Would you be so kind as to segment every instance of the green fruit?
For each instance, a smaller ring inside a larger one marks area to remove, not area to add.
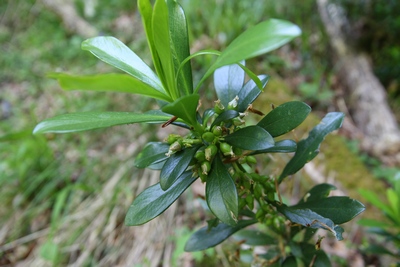
[[[257,162],[256,158],[253,156],[246,156],[246,162],[249,164],[256,164]]]
[[[252,210],[254,209],[254,199],[252,195],[250,194],[249,193],[246,197],[246,201],[247,205],[251,211]]]
[[[221,126],[214,126],[212,130],[213,134],[218,137],[221,136],[223,131]]]
[[[210,162],[206,161],[205,161],[201,163],[201,166],[202,174],[207,175],[209,174],[207,173],[211,170],[211,166]]]
[[[205,150],[205,158],[207,161],[211,161],[211,160],[216,154],[218,150],[218,148],[213,144],[209,145]]]
[[[198,150],[195,154],[194,158],[199,162],[201,162],[205,161],[205,152],[203,149],[202,151]]]
[[[205,132],[204,134],[203,132],[202,138],[205,142],[210,143],[212,143],[214,141],[215,137],[215,135],[211,132]]]
[[[220,149],[224,156],[229,156],[233,157],[234,155],[233,151],[232,150],[232,146],[228,145],[230,144],[224,143],[220,143]]]
[[[214,110],[217,114],[221,114],[225,109],[224,105],[223,105],[219,99],[216,101],[215,102]]]

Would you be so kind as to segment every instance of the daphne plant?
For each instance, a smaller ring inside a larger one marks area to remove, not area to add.
[[[297,142],[281,137],[301,124],[312,110],[306,103],[295,101],[281,104],[265,115],[251,106],[268,82],[268,75],[256,75],[245,66],[245,60],[272,51],[300,35],[301,31],[296,25],[286,21],[273,19],[262,22],[241,34],[224,51],[204,50],[190,55],[187,23],[183,9],[175,0],[157,0],[153,7],[148,0],[139,0],[138,4],[152,57],[155,72],[139,57],[120,41],[112,37],[96,37],[82,42],[82,49],[89,51],[103,61],[121,70],[127,74],[104,74],[92,76],[78,76],[59,73],[52,74],[64,90],[83,90],[112,91],[137,94],[157,100],[160,108],[142,113],[122,112],[91,112],[64,114],[40,122],[33,131],[37,134],[50,132],[59,133],[82,131],[123,124],[140,123],[158,123],[165,127],[182,127],[188,130],[186,135],[171,134],[163,142],[149,142],[136,157],[136,167],[160,170],[160,182],[146,189],[134,200],[127,213],[125,220],[126,225],[133,226],[144,224],[163,213],[198,178],[205,184],[205,198],[209,209],[214,218],[208,221],[208,226],[201,229],[190,238],[185,247],[187,251],[202,250],[217,245],[238,231],[251,225],[265,225],[286,241],[283,251],[276,238],[268,237],[255,244],[274,246],[277,252],[258,256],[268,262],[280,265],[292,262],[316,263],[326,261],[326,254],[307,244],[317,228],[329,231],[341,241],[343,229],[339,225],[352,219],[364,210],[364,206],[358,201],[345,197],[328,197],[330,191],[334,189],[333,185],[323,184],[315,186],[295,205],[289,206],[281,200],[277,188],[287,177],[295,173],[318,154],[320,144],[325,136],[341,126],[344,115],[338,112],[328,113],[306,138]],[[256,154],[295,153],[278,177],[258,173]],[[216,55],[216,59],[198,83],[194,86],[190,59],[206,54]],[[214,74],[214,87],[217,98],[212,108],[202,110],[199,92],[204,81]],[[249,125],[247,121],[249,112],[261,116],[257,124]],[[240,231],[239,236],[246,242],[254,239],[254,233]],[[246,74],[250,79],[245,83]]]

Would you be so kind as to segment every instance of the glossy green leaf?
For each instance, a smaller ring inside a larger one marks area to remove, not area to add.
[[[241,114],[235,110],[226,110],[224,111],[216,117],[211,126],[211,128],[217,125],[219,125],[223,122],[226,122],[230,120],[239,116]]]
[[[129,226],[134,226],[143,224],[153,219],[158,216],[166,210],[169,206],[173,204],[176,200],[198,177],[192,177],[192,172],[188,171],[181,175],[175,183],[169,189],[165,191],[161,189],[160,184],[158,183],[144,190],[133,202],[129,209],[125,218],[125,224]]]
[[[223,223],[217,224],[219,225],[210,229],[209,230],[207,226],[202,228],[196,232],[190,237],[185,246],[185,251],[190,252],[204,250],[208,248],[213,247],[219,244],[225,240],[230,236],[241,229],[242,229],[257,222],[257,220],[240,220],[235,226],[231,226]]]
[[[267,149],[256,151],[255,151],[251,154],[270,153],[286,153],[295,152],[297,148],[297,144],[295,141],[288,139],[286,140],[282,140],[275,143],[274,146],[271,147]]]
[[[317,250],[315,249],[315,245],[305,243],[301,243],[301,250],[303,255],[302,259],[304,262],[306,267],[307,266],[311,266],[311,262],[313,261],[313,267],[330,267],[332,266],[330,262],[329,258],[323,250]]]
[[[124,124],[141,123],[162,123],[170,119],[171,116],[154,111],[144,113],[120,112],[92,112],[72,113],[60,115],[44,120],[35,127],[33,131],[34,134],[51,132],[56,133],[63,133],[90,130]]]
[[[291,207],[291,208],[296,209],[308,209],[322,216],[331,220],[336,224],[341,224],[349,221],[358,215],[365,210],[365,206],[358,201],[347,197],[337,196],[332,197],[324,198],[318,198],[314,200],[305,202]]]
[[[153,61],[154,66],[158,75],[163,73],[160,60],[155,46],[153,34],[153,27],[152,23],[153,19],[153,8],[149,0],[138,0],[138,9],[142,17],[142,21],[146,34],[147,41],[150,49]],[[166,89],[167,85],[166,82],[163,76],[161,75],[159,78]]]
[[[302,102],[298,101],[291,101],[283,104],[277,107],[267,114],[257,125],[265,129],[274,137],[280,136],[294,129],[303,122],[310,112],[311,108],[306,104]]]
[[[184,96],[178,99],[174,102],[167,105],[162,108],[162,111],[171,114],[180,118],[191,125],[194,126],[197,124],[196,113],[197,108],[199,100],[199,95],[195,94],[192,95]]]
[[[335,130],[341,127],[344,118],[344,114],[339,112],[332,112],[327,114],[317,126],[310,132],[308,137],[300,141],[297,145],[297,149],[295,154],[285,167],[279,179],[279,183],[287,176],[295,173],[302,168],[305,164],[313,159],[319,152],[319,147],[321,143],[324,139],[326,135]]]
[[[247,229],[243,229],[235,234],[234,237],[236,240],[243,241],[245,244],[253,246],[258,246],[275,245],[276,243],[276,238],[270,236],[260,231]]]
[[[243,60],[251,58],[274,50],[285,44],[301,34],[299,27],[287,21],[275,19],[271,19],[260,23],[255,26],[250,28],[244,32],[234,40],[232,42],[222,53],[206,73],[200,82],[200,84],[217,69],[223,66],[234,64]]]
[[[200,146],[194,146],[196,147],[187,148],[172,155],[168,158],[163,167],[160,174],[160,185],[163,190],[166,190],[171,187],[174,183],[181,175],[185,171],[189,165],[199,147]]]
[[[225,107],[227,107],[229,102],[233,100],[237,95],[238,97],[239,92],[243,86],[245,75],[245,73],[240,66],[236,64],[231,64],[233,65],[224,66],[217,69],[214,73],[214,85],[218,98]],[[244,60],[240,63],[244,64]]]
[[[167,94],[157,76],[136,54],[120,41],[113,37],[105,37],[101,36],[99,37],[95,37],[87,40],[82,43],[82,49],[90,52],[103,61],[129,74],[163,94]]]
[[[128,75],[124,74],[119,74],[115,73],[95,75],[91,76],[87,76],[71,75],[63,73],[54,73],[47,75],[51,78],[57,79],[62,89],[67,90],[78,90],[101,91],[107,91],[129,93],[142,95],[170,102],[171,98],[166,94],[157,90],[145,83]]]
[[[169,149],[169,145],[167,143],[159,142],[150,142],[146,144],[146,145],[142,150],[137,156],[135,160],[135,167],[140,168],[146,168],[150,166],[161,162],[166,160],[168,158],[165,154],[167,153]]]
[[[163,76],[163,80],[167,83],[165,85],[168,93],[174,100],[180,97],[179,95],[175,77],[175,69],[172,55],[170,30],[168,9],[167,4],[165,0],[156,0],[153,11],[152,22],[152,26],[154,43],[161,65],[162,73],[158,73],[159,76]]]
[[[263,150],[271,147],[275,144],[274,140],[270,134],[265,130],[258,126],[254,125],[252,126],[248,126],[244,128],[238,130],[229,135],[225,136],[224,140],[232,146],[247,150]]]
[[[324,183],[323,183],[315,186],[306,193],[305,196],[297,203],[300,204],[306,202],[313,201],[317,201],[321,199],[326,198],[328,197],[331,191],[336,189],[336,187],[330,184]]]
[[[302,225],[306,227],[315,228],[319,228],[327,230],[331,232],[335,235],[338,240],[341,240],[342,236],[341,235],[342,232],[340,227],[336,228],[337,227],[331,219],[324,217],[308,208],[304,208],[291,206],[286,206],[285,204],[276,205],[277,210],[281,213],[292,222]],[[335,230],[341,230],[338,232]]]
[[[238,212],[238,201],[237,190],[232,178],[227,169],[219,157],[220,156],[216,156],[213,162],[211,170],[207,179],[206,188],[206,198],[208,206],[214,215],[224,223],[230,225],[234,226],[237,222]]]
[[[237,110],[240,112],[244,112],[248,107],[251,103],[252,104],[262,91],[260,89],[253,80],[249,80],[240,90],[238,94],[239,99],[238,104]],[[265,75],[259,75],[258,78],[260,79],[262,88],[264,88],[269,80],[269,76]]]
[[[181,64],[190,54],[188,32],[186,17],[182,7],[178,4],[176,0],[167,0],[168,9],[169,17],[169,25],[171,41],[171,49],[175,70],[177,77],[177,85],[179,90],[180,96],[188,95],[193,93],[192,69],[190,64],[186,64],[179,70]]]
[[[296,257],[292,256],[287,257],[285,260],[284,260],[280,266],[283,267],[298,267],[297,260],[296,262]]]

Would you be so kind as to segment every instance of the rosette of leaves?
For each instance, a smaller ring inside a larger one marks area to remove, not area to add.
[[[271,51],[290,41],[302,32],[297,26],[287,21],[273,19],[262,22],[241,34],[223,51],[204,50],[190,55],[187,24],[184,11],[175,0],[157,0],[153,6],[146,0],[139,0],[138,4],[152,57],[154,70],[124,44],[113,37],[96,37],[82,42],[82,49],[87,50],[103,61],[121,70],[127,74],[102,74],[91,76],[80,76],[57,73],[50,75],[58,80],[64,90],[83,90],[112,91],[137,94],[157,100],[160,108],[141,113],[123,112],[91,112],[64,114],[39,122],[33,133],[60,133],[81,131],[132,123],[158,123],[165,127],[170,124],[188,129],[187,136],[170,135],[165,142],[149,142],[136,158],[136,167],[160,170],[160,182],[146,189],[134,200],[127,213],[125,223],[132,226],[146,223],[162,213],[199,177],[206,185],[206,202],[215,219],[209,223],[210,227],[201,229],[188,242],[186,250],[191,251],[204,249],[218,244],[240,229],[258,222],[267,223],[269,217],[284,216],[294,223],[306,228],[322,228],[332,232],[341,240],[341,228],[337,225],[352,219],[364,209],[361,203],[347,198],[322,198],[319,193],[294,206],[288,206],[275,200],[275,183],[280,183],[288,176],[295,173],[318,154],[319,145],[327,134],[339,128],[343,119],[343,113],[329,113],[309,134],[307,138],[298,142],[288,139],[274,140],[291,131],[304,121],[311,109],[307,104],[297,101],[281,104],[265,116],[251,106],[270,79],[267,75],[256,75],[245,66],[245,60]],[[258,174],[255,170],[256,159],[255,154],[278,153],[295,153],[276,181],[267,176]],[[214,108],[200,112],[199,105],[201,83],[213,74],[217,100]],[[194,85],[190,60],[205,53],[217,56],[198,84]],[[245,125],[246,117],[249,111],[263,116],[256,125]],[[245,83],[246,74],[250,79]]]

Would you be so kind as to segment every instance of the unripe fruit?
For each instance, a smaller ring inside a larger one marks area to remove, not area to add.
[[[254,209],[254,199],[252,195],[250,194],[246,196],[246,201],[247,205],[251,211],[252,210]]]
[[[214,135],[218,137],[221,136],[223,131],[221,126],[217,126],[213,127],[212,131]]]
[[[212,143],[214,141],[215,137],[215,135],[211,132],[205,132],[204,134],[203,132],[202,139],[208,143]]]
[[[256,185],[255,183],[254,190],[254,194],[255,198],[260,199],[262,197],[263,193],[263,189],[261,185],[257,183]]]
[[[216,101],[215,102],[214,110],[217,114],[221,114],[225,109],[224,105],[223,105],[219,99]]]
[[[233,150],[232,152],[232,148],[229,144],[225,143],[220,143],[220,149],[224,156],[229,156],[233,157],[234,155]]]
[[[202,174],[207,175],[209,174],[207,173],[211,170],[211,166],[210,162],[206,161],[205,161],[201,163],[201,166]]]
[[[256,164],[257,162],[256,158],[253,156],[246,156],[246,162],[249,164]]]
[[[171,145],[172,144],[176,141],[181,138],[181,136],[176,134],[169,134],[165,141],[169,144]]]
[[[237,95],[233,100],[228,103],[228,105],[227,109],[231,110],[235,110],[238,105],[238,102],[239,98]]]
[[[207,161],[211,161],[211,160],[216,154],[218,150],[218,148],[213,144],[209,145],[205,150],[205,158]]]
[[[205,161],[205,152],[203,149],[202,151],[198,150],[195,154],[194,158],[198,161],[201,162]]]

